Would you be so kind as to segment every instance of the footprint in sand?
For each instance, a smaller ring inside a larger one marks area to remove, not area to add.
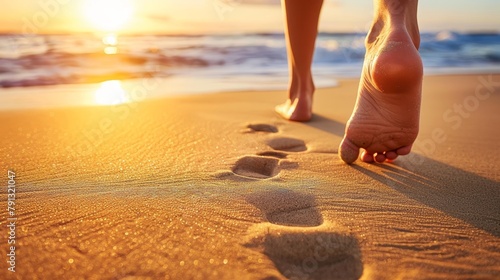
[[[243,246],[257,250],[266,255],[273,261],[283,276],[292,279],[359,279],[363,271],[360,249],[356,238],[346,232],[340,232],[338,228],[324,221],[320,212],[317,208],[314,196],[281,189],[250,194],[246,196],[246,200],[261,210],[269,223],[257,224],[249,230],[248,239]]]
[[[271,157],[251,156],[246,156],[239,159],[235,164],[232,169],[233,173],[241,176],[246,177],[258,179],[265,179],[270,178],[276,176],[280,172],[279,163],[279,159]]]
[[[284,160],[288,155],[288,153],[307,151],[307,147],[304,141],[299,139],[288,137],[275,137],[270,139],[266,142],[269,147],[272,148],[272,151],[266,151],[258,153],[257,155],[245,156],[237,160],[231,169],[232,174],[249,179],[265,179],[272,178],[278,175],[282,169],[293,168],[298,167],[297,163]],[[259,123],[248,124],[243,132],[246,133],[255,133],[259,132],[268,133],[275,133],[279,132],[277,127],[269,124]],[[227,174],[223,174],[222,178],[228,175]]]
[[[247,125],[247,129],[244,131],[248,133],[263,132],[272,133],[276,133],[278,132],[278,128],[275,126],[267,124],[258,123],[256,124],[251,124]]]
[[[287,137],[279,137],[271,139],[266,143],[272,148],[272,149],[280,151],[293,152],[299,152],[306,151],[307,147],[304,141],[299,139]]]
[[[312,227],[321,225],[324,222],[321,214],[316,207],[316,204],[314,196],[305,194],[301,194],[285,189],[281,189],[279,190],[271,191],[251,194],[246,197],[247,202],[251,203],[262,211],[266,219],[271,223],[279,225],[292,226]]]

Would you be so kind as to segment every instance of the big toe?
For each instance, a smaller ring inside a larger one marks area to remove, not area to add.
[[[339,152],[341,159],[348,164],[350,164],[357,160],[357,159],[359,155],[359,148],[348,139],[344,138],[341,143],[340,145]]]

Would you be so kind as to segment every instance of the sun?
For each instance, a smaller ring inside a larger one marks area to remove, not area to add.
[[[134,10],[132,0],[85,0],[84,5],[84,12],[85,16],[90,23],[94,25],[94,27],[102,31],[113,32],[120,30],[131,18]]]

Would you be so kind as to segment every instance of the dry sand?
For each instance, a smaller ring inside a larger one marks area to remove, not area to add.
[[[385,165],[358,163],[348,166],[338,159],[337,148],[355,99],[357,80],[341,80],[341,87],[319,90],[315,96],[315,116],[310,123],[286,122],[271,111],[284,97],[284,92],[229,93],[164,99],[109,107],[97,107],[0,111],[0,161],[3,172],[0,214],[2,260],[0,279],[358,279],[500,279],[500,75],[466,75],[425,77],[421,130],[413,155]],[[7,169],[15,170],[17,176],[16,223],[16,273],[7,271]]]

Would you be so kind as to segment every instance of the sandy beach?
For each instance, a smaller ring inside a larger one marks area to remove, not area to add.
[[[338,158],[338,146],[356,98],[357,79],[340,80],[338,87],[318,90],[315,95],[314,118],[308,123],[289,122],[280,118],[272,109],[286,98],[284,91],[220,93],[159,99],[109,106],[6,110],[0,111],[0,160],[2,168],[0,220],[2,257],[0,279],[15,279],[500,279],[500,75],[428,76],[424,78],[421,129],[412,154],[388,164],[344,163]],[[7,170],[15,171],[15,273],[9,271],[7,192]]]

